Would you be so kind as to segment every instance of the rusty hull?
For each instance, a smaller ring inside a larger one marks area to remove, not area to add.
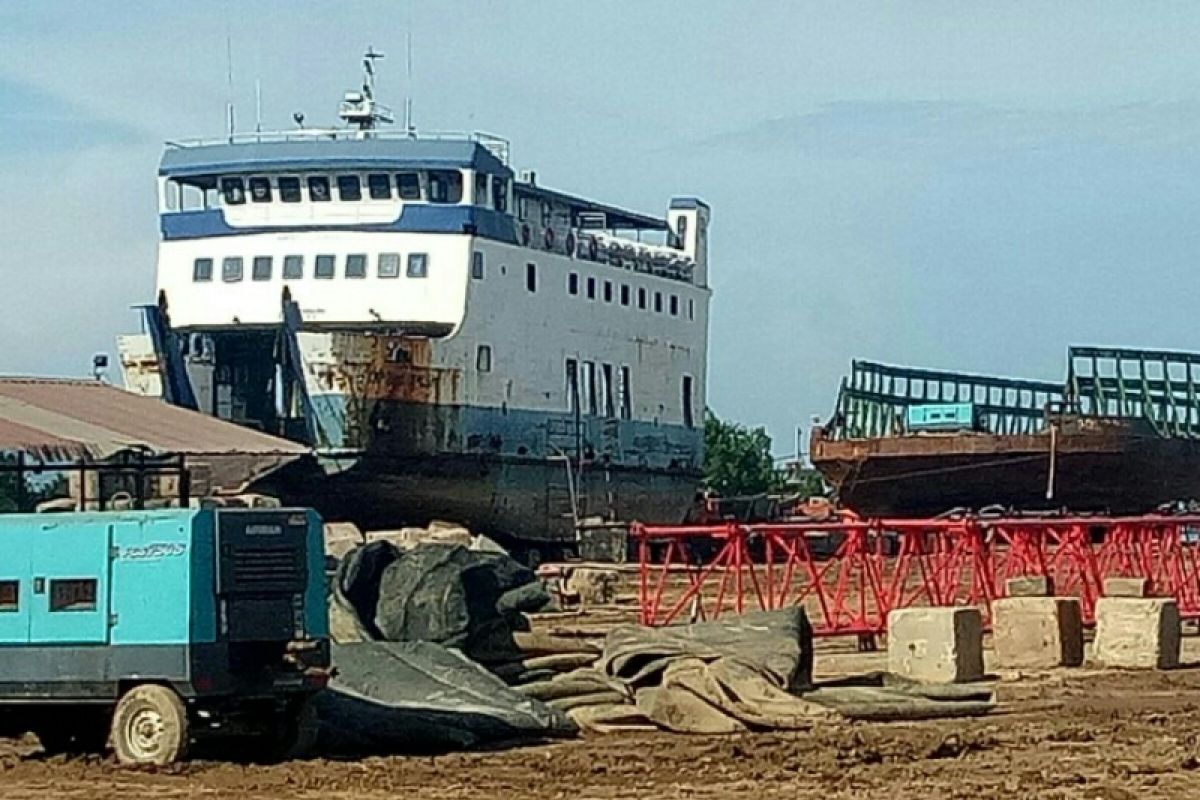
[[[1169,501],[1200,498],[1200,441],[1160,437],[1142,420],[1092,418],[1063,416],[1040,434],[1004,435],[979,432],[935,433],[831,441],[818,427],[809,442],[812,463],[833,486],[839,503],[865,516],[931,516],[956,508],[979,509],[993,504],[1015,509],[1067,508],[1078,512],[1143,513]]]

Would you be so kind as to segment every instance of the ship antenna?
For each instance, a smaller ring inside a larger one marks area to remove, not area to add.
[[[411,23],[407,35],[406,64],[407,80],[405,102],[405,129],[408,136],[415,138],[416,132],[413,116],[413,53]]]
[[[228,91],[227,110],[227,131],[229,139],[232,143],[235,131],[234,93],[233,82],[233,68],[232,41],[231,34],[227,31],[226,41],[227,69],[227,87]]]

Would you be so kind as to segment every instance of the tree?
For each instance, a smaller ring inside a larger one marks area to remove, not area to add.
[[[783,477],[775,467],[771,451],[771,439],[763,427],[751,429],[736,423],[722,421],[710,410],[705,411],[705,448],[704,469],[706,487],[722,496],[733,497],[767,493],[777,491],[782,487]]]

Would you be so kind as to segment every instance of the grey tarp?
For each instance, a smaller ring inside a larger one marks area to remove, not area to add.
[[[418,642],[397,643],[373,642],[332,646],[332,656],[338,672],[329,689],[317,697],[323,745],[327,752],[360,754],[405,751],[425,752],[477,746],[486,742],[571,736],[577,731],[573,723],[561,712],[510,689],[499,679],[458,652],[435,644]]]
[[[677,732],[718,734],[751,729],[801,729],[835,715],[857,719],[890,720],[975,715],[989,712],[995,705],[989,686],[922,686],[880,674],[820,687],[812,686],[812,632],[802,608],[776,611],[751,613],[693,625],[651,629],[628,626],[610,632],[598,669],[606,679],[633,694],[637,711],[656,726]],[[569,709],[574,720],[587,730],[619,730],[638,723],[618,703]],[[550,683],[536,688],[539,695],[558,698],[567,693]],[[593,690],[594,682],[563,678],[580,691]]]
[[[605,676],[633,693],[638,710],[654,723],[669,730],[693,733],[720,733],[755,728],[800,728],[810,726],[814,719],[829,715],[825,708],[808,703],[790,692],[811,685],[812,661],[812,631],[803,609],[797,607],[778,611],[754,613],[691,625],[652,629],[633,626],[620,627],[609,633],[598,668]]]
[[[513,630],[526,623],[520,612],[538,610],[550,601],[549,595],[532,572],[505,554],[475,551],[457,545],[421,544],[409,551],[401,552],[381,570],[377,585],[377,596],[371,617],[380,638],[390,641],[432,641],[459,649],[480,661],[505,661],[519,658],[521,654],[512,637]],[[361,617],[366,618],[371,609],[355,603]]]

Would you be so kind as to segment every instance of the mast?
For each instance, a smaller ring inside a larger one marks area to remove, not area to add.
[[[369,46],[363,57],[363,83],[360,91],[347,91],[340,105],[339,114],[340,118],[360,131],[364,138],[381,124],[389,124],[394,121],[391,110],[378,102],[375,97],[375,61],[386,56],[376,51]]]

